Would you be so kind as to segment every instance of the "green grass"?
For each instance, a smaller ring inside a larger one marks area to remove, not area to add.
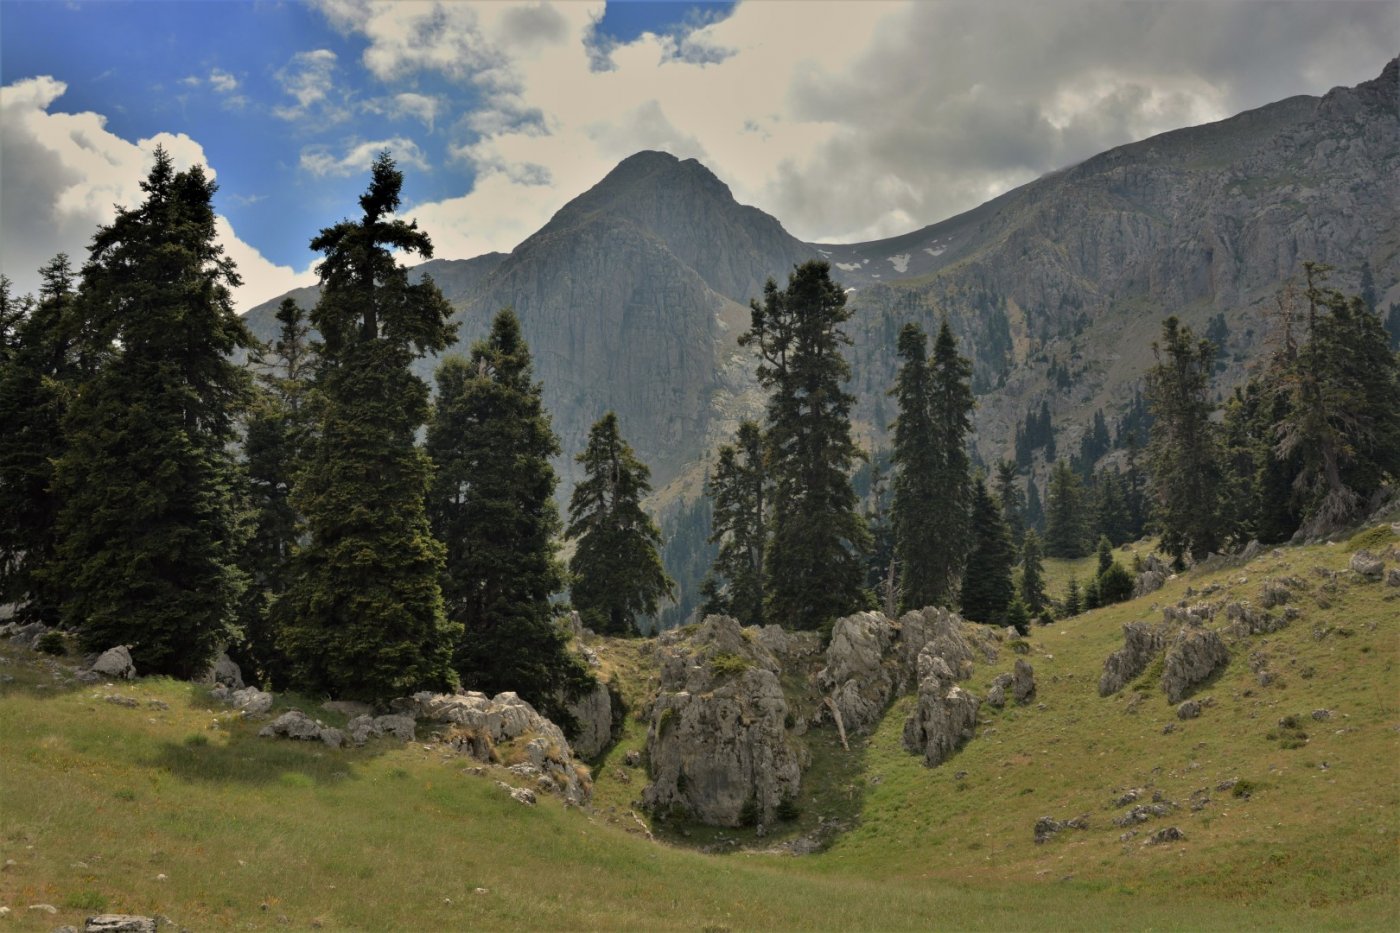
[[[596,643],[608,675],[632,704],[622,741],[597,763],[593,811],[568,810],[552,797],[528,809],[470,770],[476,764],[423,741],[405,745],[383,740],[351,752],[267,739],[196,686],[160,678],[108,687],[64,682],[65,661],[1,646],[0,749],[0,865],[0,903],[11,908],[7,928],[47,931],[100,911],[162,914],[189,929],[928,929],[1382,929],[1400,926],[1400,772],[1400,590],[1343,579],[1322,610],[1314,567],[1345,568],[1349,548],[1319,545],[1206,575],[1187,574],[1148,597],[1033,630],[1030,639],[1039,696],[1031,706],[982,711],[980,735],[943,766],[929,770],[900,746],[911,697],[899,700],[872,735],[844,750],[827,727],[803,735],[811,757],[794,821],[762,840],[730,830],[740,849],[724,856],[700,854],[721,832],[649,842],[629,814],[645,783],[644,771],[622,763],[645,739],[642,701],[655,682],[647,643]],[[1265,576],[1298,575],[1310,588],[1293,598],[1304,614],[1286,630],[1232,646],[1232,663],[1203,693],[1215,699],[1199,719],[1179,723],[1158,688],[1099,699],[1096,687],[1102,660],[1121,643],[1121,626],[1212,582],[1253,600]],[[1138,836],[1122,843],[1114,801],[1129,786],[1159,790],[1181,808],[1137,827]],[[758,850],[826,817],[854,826],[822,854],[797,859]],[[1090,819],[1040,846],[1031,837],[1036,817]],[[1006,650],[964,685],[977,692],[1018,657]],[[1292,749],[1267,736],[1290,716],[1307,740]],[[1278,680],[1262,688],[1245,658],[1263,652]],[[1183,842],[1143,847],[1147,834],[1173,824],[1186,834]],[[136,698],[137,709],[103,702],[109,692]],[[1197,811],[1187,804],[1202,789],[1211,802]],[[26,910],[37,902],[55,905],[57,915]]]

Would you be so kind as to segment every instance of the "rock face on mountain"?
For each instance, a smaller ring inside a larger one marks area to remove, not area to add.
[[[709,825],[735,826],[747,821],[770,823],[782,802],[795,798],[801,781],[798,753],[787,737],[788,706],[778,678],[778,660],[758,642],[754,629],[743,629],[730,617],[710,616],[694,630],[669,632],[661,635],[656,647],[661,665],[660,689],[652,710],[646,745],[651,782],[642,793],[643,805],[662,816],[675,810]]]
[[[942,763],[971,738],[975,731],[979,699],[957,685],[955,676],[946,661],[935,652],[932,645],[927,645],[919,656],[919,684],[917,705],[906,721],[903,732],[903,744],[910,753],[922,755],[927,766],[933,767]]]
[[[1164,642],[1164,635],[1149,623],[1141,621],[1124,624],[1124,647],[1114,652],[1106,659],[1098,687],[1100,696],[1108,696],[1117,692],[1143,672],[1162,649]]]

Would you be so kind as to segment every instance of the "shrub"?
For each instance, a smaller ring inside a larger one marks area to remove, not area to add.
[[[750,661],[741,656],[729,653],[718,653],[710,661],[711,672],[717,677],[730,676],[736,676],[748,670],[752,665]]]
[[[797,803],[795,796],[785,796],[780,801],[775,811],[777,819],[786,822],[790,822],[799,818],[801,811]]]
[[[759,821],[760,815],[758,803],[756,797],[750,797],[744,804],[739,817],[740,825],[747,827],[752,827],[757,825]]]
[[[63,634],[57,631],[49,631],[40,637],[35,644],[35,650],[45,654],[59,656],[67,654],[67,647]]]

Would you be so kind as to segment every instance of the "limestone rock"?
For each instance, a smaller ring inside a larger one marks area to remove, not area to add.
[[[1226,617],[1230,624],[1230,631],[1238,637],[1245,637],[1278,631],[1289,624],[1286,616],[1274,616],[1269,613],[1255,608],[1248,601],[1228,603],[1225,608]]]
[[[1086,829],[1088,825],[1088,815],[1083,815],[1064,821],[1056,820],[1047,816],[1043,816],[1036,821],[1034,828],[1034,839],[1037,844],[1042,844],[1061,831],[1068,829]]]
[[[1018,705],[1024,705],[1029,703],[1035,698],[1036,692],[1033,669],[1031,665],[1022,658],[1017,658],[1014,666],[1012,687],[1013,697]]]
[[[1184,701],[1178,705],[1176,712],[1177,717],[1182,720],[1185,720],[1197,718],[1201,715],[1202,705],[1199,701],[1193,699]]]
[[[1005,691],[1012,683],[1015,677],[1010,673],[1001,673],[994,679],[988,691],[985,702],[996,709],[1004,708],[1006,700]]]
[[[102,676],[118,679],[133,679],[138,675],[130,654],[128,646],[117,646],[104,652],[91,667],[91,671]]]
[[[415,737],[415,721],[411,716],[399,714],[389,714],[376,717],[366,714],[362,714],[351,719],[347,724],[346,733],[351,744],[358,746],[365,744],[369,739],[389,735],[401,741],[412,741]]]
[[[226,652],[221,652],[199,682],[207,684],[221,684],[233,690],[243,689],[245,685],[239,666],[229,658]]]
[[[156,933],[157,925],[155,919],[142,916],[132,915],[105,914],[87,918],[82,933]]]
[[[906,721],[903,732],[903,745],[910,753],[923,755],[925,764],[931,768],[940,764],[974,736],[979,704],[977,698],[957,685],[954,674],[942,656],[936,653],[934,644],[927,644],[919,656],[920,679],[917,705]]]
[[[567,802],[582,806],[591,797],[592,785],[587,769],[575,759],[572,748],[560,728],[513,692],[504,692],[490,698],[481,693],[443,694],[422,692],[393,703],[394,708],[409,717],[449,726],[443,740],[456,751],[486,762],[498,760],[502,746],[510,746],[523,752],[536,772],[549,780],[553,790]]]
[[[1124,647],[1112,653],[1105,661],[1098,688],[1100,696],[1108,696],[1117,692],[1142,673],[1161,650],[1164,643],[1163,633],[1146,622],[1136,621],[1124,625]]]
[[[1144,562],[1143,569],[1136,577],[1132,596],[1136,598],[1147,595],[1160,589],[1171,576],[1170,567],[1154,553],[1149,555]]]
[[[322,741],[329,745],[334,741],[333,747],[339,747],[342,735],[339,730],[327,727],[298,710],[289,710],[261,729],[258,734],[262,737],[281,737],[302,741]]]
[[[1180,841],[1186,838],[1184,833],[1177,826],[1171,826],[1157,831],[1150,836],[1144,843],[1144,845],[1155,845],[1175,841]]]
[[[1180,702],[1197,686],[1208,679],[1229,662],[1229,651],[1215,631],[1197,628],[1188,628],[1180,632],[1167,651],[1161,683],[1169,703],[1175,704]]]
[[[274,702],[273,694],[261,690],[255,687],[247,687],[232,692],[227,702],[251,716],[266,714],[270,710]]]
[[[826,654],[826,665],[817,675],[818,686],[829,695],[838,710],[846,732],[863,733],[875,725],[894,696],[898,685],[899,673],[892,659],[899,630],[888,618],[876,612],[864,612],[836,620]]]
[[[1400,587],[1400,567],[1388,569],[1386,576],[1386,585],[1393,587]]]
[[[590,689],[568,703],[567,707],[577,723],[577,728],[571,742],[575,754],[582,759],[593,760],[613,741],[613,710],[612,697],[606,685],[598,682]]]
[[[1260,601],[1264,609],[1269,609],[1286,604],[1291,601],[1292,592],[1285,581],[1273,579],[1266,579],[1262,586],[1260,594]]]
[[[32,649],[44,635],[51,630],[40,621],[26,624],[10,623],[0,627],[0,636],[7,637],[14,645]]]
[[[660,690],[652,709],[646,744],[651,781],[642,792],[643,805],[660,814],[676,807],[701,823],[736,827],[746,816],[770,824],[780,804],[796,796],[801,778],[798,752],[788,741],[785,723],[789,710],[777,676],[778,666],[773,654],[729,617],[709,616],[695,630],[664,633],[658,640],[661,669]],[[853,644],[853,653],[864,648]]]
[[[1364,548],[1355,552],[1349,560],[1349,569],[1368,580],[1380,580],[1385,570],[1383,561]]]

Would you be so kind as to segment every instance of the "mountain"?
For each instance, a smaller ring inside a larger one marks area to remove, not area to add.
[[[893,409],[885,394],[895,371],[894,338],[905,321],[920,321],[931,333],[945,314],[974,365],[976,454],[986,464],[1009,454],[1017,423],[1029,407],[1048,403],[1066,456],[1099,409],[1111,424],[1124,412],[1147,365],[1162,319],[1172,313],[1223,343],[1216,388],[1222,393],[1238,382],[1267,339],[1267,313],[1281,286],[1310,259],[1334,265],[1333,284],[1355,292],[1368,268],[1381,304],[1400,299],[1400,232],[1394,218],[1400,198],[1400,128],[1397,61],[1390,61],[1378,79],[1318,97],[1297,96],[1211,124],[1171,132],[1117,148],[1038,179],[958,216],[898,237],[862,244],[803,244],[763,211],[737,204],[728,187],[700,163],[659,152],[637,152],[509,253],[424,263],[457,310],[462,349],[484,333],[497,309],[512,305],[521,319],[565,454],[558,462],[565,497],[575,479],[573,460],[592,422],[610,408],[652,472],[671,567],[689,566],[687,585],[705,565],[707,524],[698,498],[706,454],[731,435],[740,418],[761,413],[750,354],[734,342],[748,324],[747,302],[805,258],[826,257],[849,290],[852,378],[859,432],[871,449],[883,446]],[[248,313],[250,324],[264,338],[274,332],[276,299]]]

